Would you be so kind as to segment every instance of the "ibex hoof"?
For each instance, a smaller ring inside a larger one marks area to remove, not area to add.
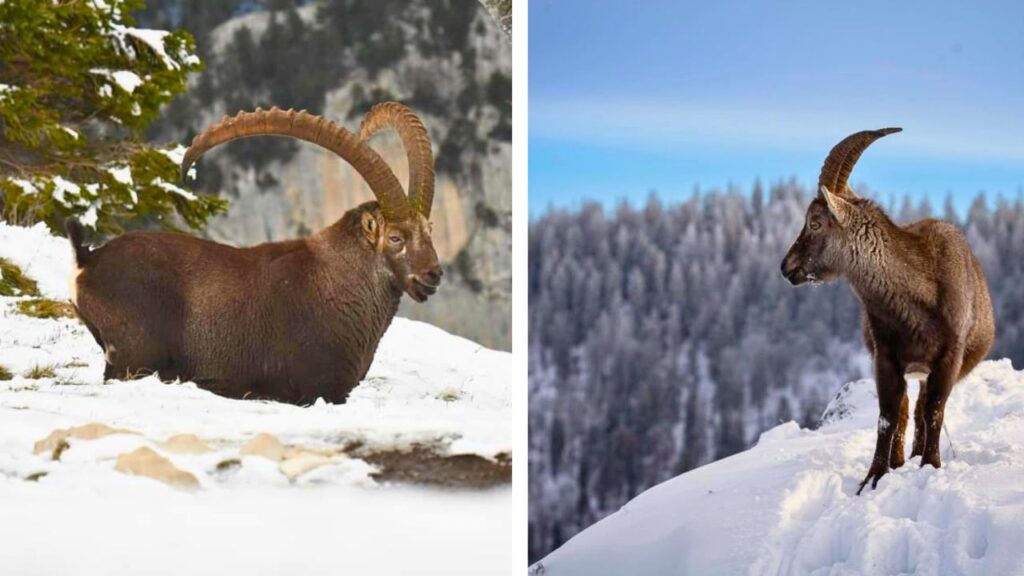
[[[856,494],[860,495],[863,490],[870,480],[872,491],[876,488],[879,480],[888,472],[884,469],[880,469],[880,467],[872,466],[864,480],[860,484]]]

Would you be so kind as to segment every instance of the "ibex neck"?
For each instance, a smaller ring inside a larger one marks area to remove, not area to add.
[[[880,308],[894,314],[899,314],[903,307],[900,300],[904,294],[916,292],[914,288],[905,286],[909,276],[904,272],[913,266],[905,258],[906,251],[904,248],[906,232],[891,222],[879,222],[855,231],[856,236],[852,243],[854,247],[847,253],[842,272],[849,282],[855,293],[865,306]]]
[[[353,335],[361,344],[375,348],[376,342],[383,334],[397,311],[402,292],[380,256],[373,248],[367,245],[358,230],[351,230],[341,226],[340,222],[311,237],[310,242],[318,261],[317,273],[313,280],[322,299],[326,300],[329,310],[346,326],[352,325],[352,321],[358,317],[357,325],[367,328],[364,334]]]

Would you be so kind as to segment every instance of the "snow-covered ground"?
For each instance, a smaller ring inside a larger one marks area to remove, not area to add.
[[[547,576],[594,575],[830,575],[1024,575],[1024,372],[1015,371],[1008,360],[982,362],[954,391],[946,410],[941,469],[921,468],[917,457],[882,478],[876,490],[854,495],[872,457],[878,411],[873,381],[863,380],[846,385],[826,411],[826,423],[817,431],[802,430],[792,421],[764,433],[754,448],[682,475],[646,491],[612,515],[585,530],[533,567],[532,573]],[[917,383],[910,385],[910,398],[916,398]]]
[[[373,464],[373,455],[390,455],[392,463],[414,449],[437,458],[460,455],[487,466],[508,461],[512,446],[511,355],[486,349],[423,323],[397,319],[383,339],[370,372],[345,405],[293,406],[271,402],[227,400],[188,384],[164,384],[155,379],[103,382],[103,355],[83,325],[71,319],[47,320],[27,317],[15,310],[20,297],[0,297],[0,364],[14,375],[0,384],[0,574],[186,573],[309,574],[482,574],[506,572],[514,557],[514,503],[508,483],[487,489],[439,488],[374,479],[391,464]],[[19,228],[0,223],[0,255],[35,280],[43,297],[65,299],[72,254],[66,240],[51,236],[45,227]],[[34,367],[53,368],[53,377],[27,378]],[[430,467],[418,462],[417,473],[430,475]]]

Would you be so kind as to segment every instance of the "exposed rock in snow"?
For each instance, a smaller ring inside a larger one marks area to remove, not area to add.
[[[140,447],[134,451],[118,455],[115,470],[128,474],[151,478],[172,486],[187,488],[195,488],[199,486],[198,481],[194,475],[178,468],[168,459],[148,447]]]
[[[982,362],[954,391],[946,410],[941,469],[919,466],[919,456],[882,478],[876,490],[854,495],[873,454],[878,412],[873,380],[863,380],[845,385],[826,411],[823,427],[813,432],[789,422],[764,433],[754,448],[682,475],[646,491],[612,515],[584,531],[533,567],[532,572],[549,576],[598,574],[635,576],[680,574],[833,575],[886,574],[943,575],[1024,574],[1024,491],[1024,372],[1015,371],[1008,360]],[[917,382],[910,383],[909,395],[916,399]]]

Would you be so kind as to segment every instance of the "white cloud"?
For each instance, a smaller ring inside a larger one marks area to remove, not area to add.
[[[827,150],[841,137],[858,130],[899,125],[906,130],[880,154],[899,156],[1003,160],[1024,160],[1024,142],[1015,137],[1024,127],[1013,115],[1006,115],[1004,122],[981,122],[977,117],[948,115],[938,118],[908,105],[905,109],[888,111],[835,109],[824,106],[817,108],[759,108],[747,104],[692,102],[651,98],[643,99],[592,97],[541,98],[533,96],[530,103],[530,137],[551,138],[588,144],[611,145],[635,149],[662,148],[667,144],[700,144],[754,149],[764,147],[799,150]]]

